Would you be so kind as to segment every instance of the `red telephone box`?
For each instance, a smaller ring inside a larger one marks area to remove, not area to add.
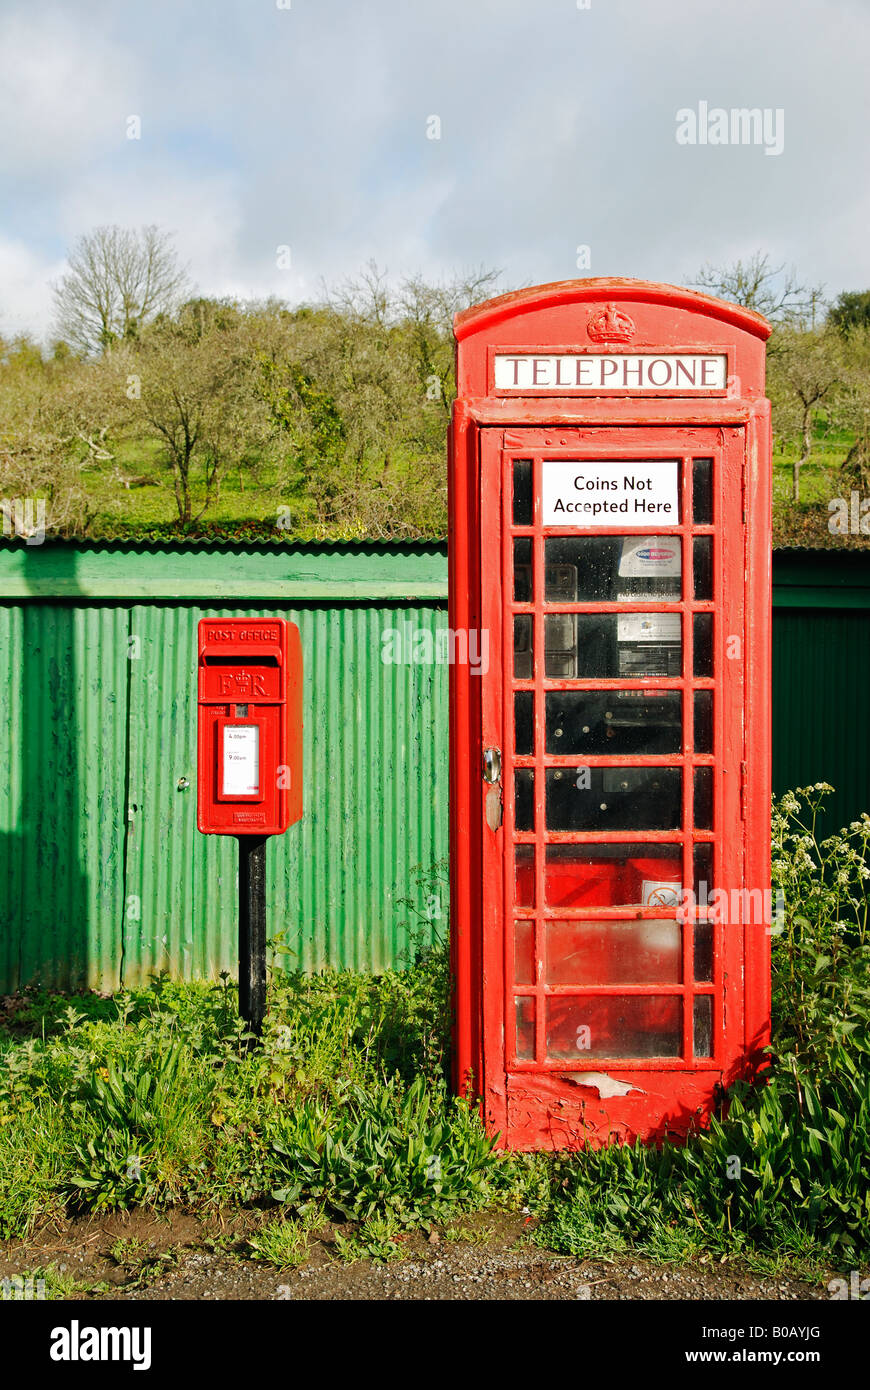
[[[198,691],[198,828],[202,833],[263,837],[282,833],[302,816],[302,662],[299,632],[295,625],[281,618],[237,619],[205,618],[199,624]]]
[[[456,1087],[481,1095],[487,1129],[512,1148],[554,1148],[681,1135],[706,1120],[722,1088],[759,1069],[769,1029],[770,589],[770,427],[764,384],[765,319],[747,310],[691,291],[638,281],[593,279],[551,284],[499,297],[456,316],[458,394],[450,439],[450,627],[475,636],[485,661],[451,665],[451,871]]]

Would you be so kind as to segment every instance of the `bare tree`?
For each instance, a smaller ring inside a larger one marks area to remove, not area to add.
[[[803,330],[786,325],[777,327],[769,360],[768,391],[773,403],[774,430],[779,440],[793,443],[797,450],[792,467],[792,499],[799,504],[801,471],[813,452],[817,422],[829,411],[842,383],[844,370],[842,344],[836,333],[829,329]]]
[[[493,295],[502,272],[481,266],[457,274],[447,281],[429,283],[419,273],[406,277],[395,287],[391,283],[387,270],[380,268],[374,260],[369,260],[356,277],[349,277],[333,288],[322,282],[322,302],[336,313],[380,327],[394,326],[404,320],[432,328],[452,339],[452,322],[454,314]]]
[[[17,514],[15,501],[27,508],[42,505],[48,530],[79,534],[86,528],[93,514],[79,475],[85,452],[80,433],[84,416],[81,408],[83,392],[77,378],[88,370],[82,363],[44,360],[37,345],[22,339],[10,345],[0,360],[0,529],[4,534],[33,535]]]
[[[399,299],[405,317],[415,325],[433,327],[452,340],[452,327],[454,314],[495,295],[502,271],[481,266],[471,270],[462,272],[447,281],[429,283],[419,274],[405,278],[400,286]]]
[[[840,469],[848,487],[859,487],[864,492],[870,491],[870,331],[856,327],[849,332],[846,344],[846,362],[842,380],[842,389],[836,401],[837,423],[853,438]]]
[[[130,413],[132,421],[143,424],[160,440],[162,461],[172,477],[180,525],[198,522],[219,496],[221,482],[229,466],[247,467],[263,456],[274,428],[253,383],[257,369],[256,321],[229,302],[195,300],[185,305],[174,319],[163,319],[144,333],[140,342],[109,356],[108,368],[116,372],[119,385],[123,380],[136,382]]]
[[[370,259],[356,277],[348,277],[333,288],[321,280],[321,292],[323,303],[335,313],[343,316],[350,321],[358,321],[384,328],[395,321],[396,307],[395,297],[391,289],[387,271],[379,267],[374,259]]]
[[[169,235],[152,225],[137,231],[117,226],[100,226],[79,238],[69,255],[67,272],[54,288],[57,325],[61,337],[79,352],[90,354],[136,337],[142,328],[159,314],[170,312],[182,299],[188,284],[186,269],[180,267]]]
[[[793,267],[771,265],[769,255],[758,250],[745,261],[738,259],[732,264],[724,266],[704,265],[689,284],[757,312],[775,323],[799,323],[814,328],[817,316],[824,306],[823,286],[808,286],[800,283]]]
[[[448,416],[455,392],[454,367],[453,319],[455,314],[493,296],[502,271],[481,267],[459,274],[447,281],[431,283],[418,274],[404,279],[399,289],[399,301],[404,325],[408,333],[421,383],[425,386],[430,400],[441,402],[444,413]]]

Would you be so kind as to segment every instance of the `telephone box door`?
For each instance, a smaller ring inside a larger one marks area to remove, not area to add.
[[[624,428],[481,430],[481,622],[490,635],[491,660],[482,680],[482,971],[483,1095],[488,1128],[513,1147],[556,1147],[683,1132],[712,1109],[718,1086],[732,1082],[744,1056],[743,925],[708,907],[712,890],[742,888],[744,841],[742,829],[745,550],[741,484],[746,457],[743,428]]]

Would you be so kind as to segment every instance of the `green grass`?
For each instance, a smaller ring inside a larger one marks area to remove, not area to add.
[[[600,1152],[523,1155],[495,1153],[475,1111],[449,1093],[443,1078],[449,1017],[447,964],[443,947],[424,953],[410,969],[376,978],[346,971],[310,977],[273,971],[264,1046],[251,1052],[238,1019],[236,989],[227,981],[181,985],[164,979],[109,999],[27,993],[6,1013],[0,1033],[0,1237],[23,1237],[64,1214],[179,1206],[196,1211],[249,1204],[273,1212],[250,1240],[249,1255],[281,1268],[304,1262],[312,1234],[326,1221],[343,1224],[335,1249],[342,1259],[399,1257],[406,1232],[441,1223],[450,1238],[467,1239],[463,1215],[484,1208],[530,1209],[537,1219],[533,1240],[565,1254],[612,1257],[632,1251],[658,1261],[741,1258],[758,1270],[846,1268],[870,1253],[870,945],[868,911],[870,817],[820,844],[815,829],[827,791],[820,786],[782,799],[774,817],[775,881],[785,892],[785,921],[774,940],[774,1043],[765,1085],[737,1085],[708,1129],[684,1145],[616,1146]],[[157,1266],[142,1247],[119,1239],[112,1257],[133,1277],[146,1279]]]
[[[304,1263],[308,1257],[310,1232],[312,1228],[312,1221],[280,1217],[264,1224],[248,1242],[247,1252],[251,1257],[281,1269],[292,1268]],[[316,1215],[314,1225],[319,1224],[319,1211],[314,1207]]]
[[[9,1301],[42,1301],[65,1300],[75,1297],[85,1291],[85,1286],[77,1282],[53,1263],[47,1266],[39,1266],[25,1270],[21,1273],[0,1281],[0,1302]]]
[[[340,1220],[388,1219],[409,1226],[473,1208],[485,1200],[492,1152],[475,1112],[447,1092],[443,1071],[445,959],[437,950],[406,972],[378,978],[342,972],[312,978],[274,973],[270,1016],[262,1048],[250,1052],[236,1013],[236,991],[229,985],[155,983],[152,989],[130,991],[111,1000],[82,999],[82,1009],[51,995],[27,994],[0,1034],[0,1236],[22,1236],[61,1213],[114,1211],[141,1204],[157,1207],[272,1203],[287,1215],[305,1218],[314,1208]]]
[[[85,534],[98,539],[123,538],[161,540],[180,537],[283,540],[368,539],[366,515],[347,515],[344,522],[327,526],[318,522],[315,500],[306,493],[301,478],[289,484],[273,458],[267,455],[242,468],[230,466],[221,478],[218,496],[199,520],[183,529],[179,526],[172,471],[167,467],[159,439],[147,437],[114,440],[112,460],[88,460],[80,469],[80,482],[88,501],[90,517]],[[404,500],[412,511],[420,504],[410,496],[421,464],[416,451],[408,446],[394,450],[391,477],[402,492],[398,480],[404,476],[409,490]],[[442,526],[437,511],[415,522],[410,531],[430,539],[446,536],[446,521]],[[200,473],[195,469],[191,476],[193,517],[197,516],[204,500]],[[383,536],[383,524],[377,524],[373,534]],[[339,485],[353,491],[349,479]],[[382,467],[378,461],[368,460],[371,466]],[[132,481],[129,488],[124,485],[123,478]],[[397,511],[403,513],[400,496]],[[446,488],[446,463],[443,481]]]
[[[800,472],[800,501],[796,505],[793,500],[793,463],[799,455],[793,446],[783,450],[775,447],[772,458],[773,538],[774,547],[793,545],[830,548],[859,547],[867,544],[864,538],[842,537],[831,533],[828,528],[830,517],[829,502],[836,497],[847,497],[854,484],[843,477],[839,470],[855,438],[850,432],[827,429],[823,419],[817,422],[812,453]]]
[[[159,441],[155,439],[123,439],[115,447],[115,462],[91,462],[81,470],[81,481],[95,515],[90,530],[95,535],[110,534],[128,527],[150,528],[176,526],[178,515],[171,472],[162,461]],[[203,520],[210,525],[225,523],[267,522],[274,528],[280,504],[288,505],[299,522],[303,521],[306,511],[301,499],[278,488],[275,468],[263,466],[253,475],[230,469],[222,481],[218,498],[209,507]],[[151,478],[154,485],[125,487],[118,476],[129,478]],[[197,489],[194,496],[194,515],[199,509]]]

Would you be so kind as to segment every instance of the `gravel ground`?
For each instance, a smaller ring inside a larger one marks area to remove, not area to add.
[[[530,1221],[521,1215],[481,1214],[460,1220],[461,1239],[450,1239],[440,1230],[408,1236],[401,1243],[402,1257],[380,1265],[366,1258],[349,1264],[336,1256],[333,1227],[326,1227],[312,1242],[309,1261],[298,1269],[280,1270],[245,1256],[245,1239],[263,1219],[263,1213],[223,1213],[207,1222],[184,1212],[162,1216],[133,1212],[70,1222],[27,1243],[11,1242],[0,1246],[0,1279],[54,1263],[78,1286],[74,1297],[147,1300],[631,1300],[828,1300],[827,1278],[816,1285],[784,1277],[762,1277],[735,1262],[721,1264],[700,1260],[688,1266],[658,1265],[636,1258],[577,1260],[528,1244]],[[109,1252],[118,1240],[139,1241],[138,1254],[122,1265]]]

